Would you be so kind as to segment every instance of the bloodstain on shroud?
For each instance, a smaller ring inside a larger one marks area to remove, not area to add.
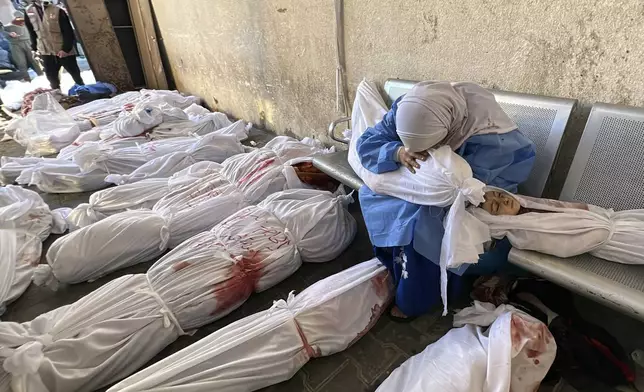
[[[546,325],[540,322],[532,322],[513,312],[511,319],[511,329],[512,347],[513,351],[518,352],[525,349],[526,356],[531,359],[536,366],[540,364],[539,356],[548,350],[548,346],[554,338],[548,329]]]
[[[215,286],[212,291],[217,303],[217,308],[211,315],[225,314],[236,308],[248,299],[253,292],[262,275],[264,256],[261,255],[259,251],[249,251],[240,256],[230,255],[236,261],[230,267],[228,273],[229,279],[222,283]]]

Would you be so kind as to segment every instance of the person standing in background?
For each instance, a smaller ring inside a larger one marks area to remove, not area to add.
[[[79,67],[76,60],[75,35],[66,11],[61,7],[47,0],[36,0],[26,8],[26,14],[25,23],[29,31],[33,50],[39,53],[43,61],[45,72],[52,89],[60,89],[60,68],[63,67],[70,74],[77,85],[84,85]]]
[[[30,77],[28,71],[30,66],[37,74],[42,76],[43,72],[40,66],[33,56],[29,31],[25,25],[24,13],[15,10],[13,21],[8,25],[4,25],[4,30],[7,34],[7,38],[11,46],[11,55],[13,62],[17,68],[22,74],[24,80],[29,81]]]

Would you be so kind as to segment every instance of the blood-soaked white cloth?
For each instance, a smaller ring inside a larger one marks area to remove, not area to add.
[[[274,213],[263,207],[251,207],[238,213],[211,231],[198,236],[174,250],[154,264],[146,274],[126,275],[107,284],[72,304],[46,313],[27,323],[0,323],[0,357],[4,370],[0,370],[0,391],[4,392],[9,384],[26,391],[64,392],[94,390],[131,374],[186,330],[197,328],[230,312],[253,291],[261,291],[279,282],[300,266],[299,248],[311,245],[311,250],[326,245],[328,258],[348,247],[355,232],[355,224],[345,207],[347,196],[334,196],[328,192],[306,190],[310,196],[311,210],[297,207],[299,197],[276,197],[274,203],[293,205],[273,207]],[[348,335],[338,339],[336,332],[329,339],[353,340],[367,325],[372,314],[365,315],[366,320],[349,332],[341,328],[357,317],[355,303],[347,299],[345,306],[349,315],[341,315],[339,330]],[[341,244],[335,237],[321,235],[330,230],[342,231],[346,237]],[[387,274],[384,268],[377,266],[377,273]],[[324,238],[327,244],[312,244]],[[333,292],[330,287],[323,291],[325,295]],[[310,220],[322,223],[311,227]],[[312,299],[319,300],[323,295],[315,295]],[[331,223],[330,216],[334,216],[336,223]],[[356,284],[357,279],[351,279],[350,284]],[[108,221],[116,215],[98,223]]]
[[[553,362],[556,354],[556,344],[554,338],[544,323],[508,305],[502,305],[496,308],[492,304],[475,302],[474,306],[466,308],[454,316],[454,328],[436,342],[431,344],[422,352],[408,359],[387,378],[378,388],[376,392],[418,392],[433,391],[456,392],[481,392],[506,391],[529,392],[536,391]]]
[[[221,392],[254,391],[289,379],[312,358],[327,356],[344,350],[363,336],[375,324],[390,300],[392,294],[391,285],[386,268],[374,258],[319,281],[297,295],[290,294],[287,300],[276,301],[272,308],[252,315],[229,325],[188,347],[137,373],[109,389],[109,392],[162,391]]]

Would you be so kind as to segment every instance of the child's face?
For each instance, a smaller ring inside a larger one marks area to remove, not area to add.
[[[484,195],[485,201],[481,205],[482,208],[492,215],[517,215],[519,212],[521,207],[518,201],[506,193],[497,191],[487,191]]]

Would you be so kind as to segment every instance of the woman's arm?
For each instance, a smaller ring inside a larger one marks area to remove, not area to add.
[[[368,128],[358,140],[356,148],[362,164],[368,170],[377,174],[393,171],[398,169],[400,165],[396,157],[398,149],[403,145],[396,132],[395,123],[395,116],[399,99],[392,105],[391,110],[384,116],[383,120],[373,127]]]

